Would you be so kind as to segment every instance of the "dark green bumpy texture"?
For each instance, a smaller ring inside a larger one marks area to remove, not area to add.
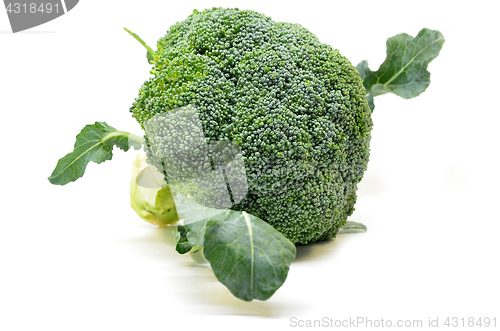
[[[130,110],[141,125],[156,114],[190,104],[197,106],[207,141],[232,141],[241,147],[249,183],[249,195],[232,209],[245,211],[268,222],[293,242],[304,244],[333,237],[354,209],[357,184],[362,178],[368,162],[370,134],[372,126],[371,115],[362,81],[356,68],[335,49],[322,43],[308,30],[297,24],[276,22],[261,14],[246,10],[214,8],[200,12],[196,11],[185,20],[172,26],[157,44],[151,78],[144,83]]]

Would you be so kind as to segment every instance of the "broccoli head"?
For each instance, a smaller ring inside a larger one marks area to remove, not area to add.
[[[270,18],[256,12],[247,10],[212,8],[201,12],[196,11],[185,20],[174,24],[157,43],[150,79],[143,84],[130,110],[134,117],[142,125],[157,114],[190,104],[197,108],[207,142],[230,141],[240,146],[248,179],[248,195],[232,209],[246,211],[266,221],[293,242],[304,244],[333,237],[354,209],[357,185],[367,167],[372,124],[371,114],[362,80],[356,68],[335,49],[320,42],[314,34],[298,24],[275,22]]]

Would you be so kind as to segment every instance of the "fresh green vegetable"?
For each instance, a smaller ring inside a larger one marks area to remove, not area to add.
[[[257,12],[215,8],[199,12],[195,12],[185,20],[173,25],[158,42],[151,78],[144,83],[130,110],[142,126],[157,114],[189,104],[196,105],[208,142],[231,141],[240,146],[245,163],[249,194],[232,210],[245,211],[266,221],[293,242],[304,244],[333,237],[353,211],[356,198],[356,185],[362,178],[369,158],[369,144],[372,122],[363,84],[356,68],[335,49],[322,43],[310,32],[298,24],[278,23]],[[145,148],[150,163],[159,166],[161,161],[146,144]]]
[[[149,173],[142,158],[135,161],[131,184],[131,203],[136,212],[147,221],[161,226],[180,222],[174,234],[178,253],[202,251],[218,279],[237,297],[243,300],[267,300],[284,282],[295,253],[295,243],[306,244],[335,237],[337,233],[365,232],[366,226],[346,220],[354,211],[357,186],[367,168],[372,125],[373,98],[389,92],[407,99],[417,96],[429,86],[430,78],[427,66],[438,54],[445,40],[438,31],[424,29],[414,38],[404,33],[388,39],[386,59],[377,71],[371,71],[365,60],[355,67],[335,49],[322,43],[308,30],[297,24],[276,22],[261,14],[247,10],[213,8],[199,12],[195,10],[186,20],[174,24],[158,42],[155,51],[135,34],[125,29],[146,48],[148,62],[152,65],[151,76],[142,86],[129,111],[146,132],[144,138],[147,163],[156,168]],[[119,132],[103,123],[85,127],[78,136],[74,151],[60,160],[49,180],[54,184],[64,184],[81,177],[89,160],[98,163],[111,158],[111,147],[115,145],[125,150],[132,146],[140,146],[140,138],[127,133]],[[229,193],[231,205],[227,208],[213,206],[206,197],[217,184]],[[210,178],[222,178],[226,182],[205,186]],[[173,168],[177,177],[170,176]],[[192,124],[187,118],[194,115]],[[176,121],[172,114],[180,114]]]

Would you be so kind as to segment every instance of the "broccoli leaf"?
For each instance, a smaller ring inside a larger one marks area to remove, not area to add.
[[[347,221],[344,226],[341,227],[337,233],[340,234],[351,233],[355,233],[366,232],[367,230],[366,226],[364,224],[351,221]]]
[[[154,52],[152,48],[148,45],[136,34],[132,32],[126,28],[123,29],[128,32],[131,35],[138,41],[147,49],[147,54],[146,52],[148,63],[153,64],[154,62]]]
[[[290,264],[294,260],[296,253],[295,245],[269,224],[254,216],[243,212],[228,210],[208,219],[204,237],[204,256],[209,261],[217,279],[227,287],[234,296],[245,301],[250,301],[254,299],[263,300],[268,300],[284,282],[287,276]]]
[[[84,175],[87,164],[91,161],[99,164],[107,160],[111,160],[113,146],[116,146],[125,151],[132,147],[139,150],[142,145],[142,139],[139,137],[124,131],[118,131],[104,122],[97,122],[94,124],[85,126],[82,130],[76,137],[76,141],[73,152],[68,154],[59,160],[54,170],[48,180],[55,185],[63,185],[76,180]]]
[[[399,34],[388,39],[386,44],[387,48],[387,56],[385,60],[377,71],[371,71],[366,60],[359,63],[356,68],[359,72],[366,90],[370,104],[370,108],[374,110],[373,97],[388,93],[393,93],[405,99],[409,99],[420,95],[430,85],[430,74],[427,70],[427,66],[433,59],[437,57],[445,41],[443,35],[438,31],[423,28],[415,38],[405,33]]]
[[[193,247],[192,243],[189,240],[187,236],[187,230],[185,226],[178,226],[178,229],[173,231],[173,234],[174,240],[176,244],[176,251],[181,254],[184,254],[189,252]]]
[[[176,251],[181,254],[185,254],[193,249],[196,250],[203,247],[204,240],[204,236],[208,219],[218,214],[225,212],[225,209],[210,208],[196,202],[195,199],[186,196],[181,193],[174,193],[174,198],[176,209],[181,219],[183,219],[184,225],[178,227],[178,231],[174,231],[174,235],[176,238]]]
[[[193,249],[193,251],[197,250],[203,247],[204,241],[204,237],[207,224],[207,219],[193,223],[191,223],[181,226],[179,226],[177,231],[174,231],[174,236],[176,239],[176,251],[181,254],[185,254]]]
[[[174,201],[179,215],[184,221],[184,225],[173,232],[176,244],[176,251],[182,254],[204,248],[204,256],[209,262],[218,280],[226,286],[236,297],[249,302],[254,299],[267,300],[282,285],[286,278],[290,264],[295,257],[296,251],[295,245],[272,226],[258,218],[243,211],[225,210],[206,207],[198,203],[191,197],[178,193],[174,193]]]

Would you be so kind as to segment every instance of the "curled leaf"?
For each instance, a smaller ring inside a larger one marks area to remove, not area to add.
[[[124,131],[119,131],[104,122],[97,122],[94,124],[85,126],[77,136],[73,152],[69,153],[59,160],[54,170],[48,180],[55,185],[63,185],[76,180],[84,175],[86,167],[89,162],[100,163],[112,159],[112,151],[114,145],[127,152],[131,146],[138,150],[142,145],[142,139],[139,137]]]
[[[443,36],[439,31],[423,28],[415,38],[405,33],[399,34],[388,39],[386,44],[387,48],[387,56],[385,60],[377,71],[370,71],[367,61],[360,62],[356,67],[360,74],[365,88],[367,92],[367,97],[372,100],[370,106],[374,110],[373,97],[389,93],[395,94],[405,99],[409,99],[420,95],[430,85],[430,74],[426,67],[432,60],[437,57],[445,41]]]

